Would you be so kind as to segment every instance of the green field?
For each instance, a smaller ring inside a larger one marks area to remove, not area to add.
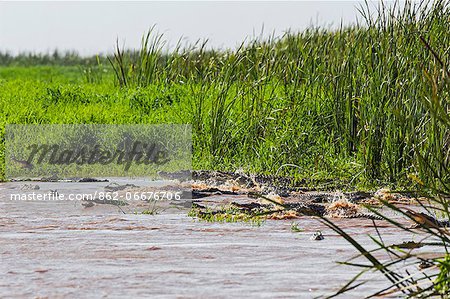
[[[364,24],[333,30],[314,28],[264,40],[254,39],[233,50],[212,50],[204,43],[179,47],[168,53],[164,51],[164,37],[152,30],[143,39],[141,49],[129,52],[117,47],[115,56],[82,58],[73,53],[12,56],[0,53],[0,132],[3,137],[5,124],[66,124],[79,123],[122,124],[187,123],[193,125],[194,169],[243,170],[247,172],[286,175],[309,179],[313,183],[335,180],[343,188],[370,188],[389,185],[395,188],[413,188],[417,182],[435,181],[446,170],[449,145],[448,127],[439,119],[447,115],[449,96],[448,60],[450,49],[450,12],[444,1],[437,1],[431,10],[407,7],[394,17],[387,11],[366,18]],[[0,177],[4,177],[4,165],[2,161]]]
[[[445,0],[425,1],[396,2],[389,9],[382,5],[376,13],[371,13],[367,1],[360,9],[362,23],[337,29],[310,28],[301,32],[287,32],[282,36],[247,40],[233,50],[213,49],[204,41],[167,50],[164,36],[152,28],[143,36],[141,49],[125,49],[116,44],[115,52],[108,56],[81,57],[75,53],[21,54],[15,56],[0,52],[0,181],[5,181],[5,125],[10,124],[192,124],[193,169],[205,169],[239,171],[294,177],[317,189],[328,188],[334,191],[354,189],[375,189],[386,187],[408,192],[408,205],[382,197],[373,199],[375,204],[360,204],[380,220],[371,222],[377,234],[368,234],[374,242],[369,251],[359,243],[359,237],[370,225],[357,226],[356,240],[330,219],[322,216],[319,220],[337,233],[357,250],[362,259],[350,259],[343,263],[362,271],[337,293],[344,293],[369,281],[361,278],[365,272],[379,272],[391,285],[372,296],[399,295],[410,298],[450,298],[450,256],[448,252],[450,215],[450,2]],[[223,217],[212,213],[205,219],[211,221],[248,221],[253,220],[234,211],[223,209]],[[396,228],[399,241],[411,236],[411,241],[389,245],[382,237],[384,228]],[[113,143],[116,133],[101,135]],[[288,204],[276,203],[278,213],[280,207],[288,211]],[[343,192],[333,192],[346,203]],[[74,139],[67,143],[71,146],[82,143]],[[407,227],[404,220],[410,220],[415,228]],[[19,141],[28,140],[28,129],[22,137]],[[290,230],[299,232],[297,224],[293,223]],[[14,149],[24,148],[20,142]],[[15,167],[21,171],[23,162]],[[379,283],[372,275],[369,280]]]

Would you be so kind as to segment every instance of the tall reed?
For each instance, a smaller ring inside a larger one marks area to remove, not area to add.
[[[193,124],[195,153],[209,161],[212,168],[218,165],[236,167],[242,166],[254,171],[273,172],[279,170],[288,174],[311,177],[330,174],[371,185],[391,184],[398,185],[408,184],[407,176],[417,172],[417,145],[423,145],[426,149],[433,138],[424,141],[423,136],[433,132],[433,125],[426,122],[427,109],[417,100],[429,91],[428,83],[423,78],[423,69],[432,70],[436,64],[436,56],[424,46],[423,39],[441,56],[446,57],[450,46],[448,6],[444,0],[431,3],[427,1],[398,3],[389,9],[382,5],[374,15],[367,4],[360,9],[364,23],[332,30],[311,27],[301,33],[288,32],[281,37],[257,38],[250,39],[234,50],[213,50],[204,42],[183,46],[179,43],[172,51],[165,50],[165,39],[152,28],[143,38],[140,51],[127,50],[117,45],[115,54],[110,59],[119,86],[129,88],[158,88],[173,90],[185,85],[188,92],[189,111],[181,111],[180,116],[189,113],[190,117],[181,116]],[[294,168],[282,167],[289,164],[299,166]]]
[[[449,35],[443,32],[444,28],[448,29],[449,5],[443,1],[435,1],[432,5],[426,1],[416,4],[408,1],[401,13],[381,7],[376,19],[368,18],[370,26],[378,29],[377,34],[388,32],[394,36],[397,30],[406,31],[411,34],[402,38],[402,46],[396,44],[395,48],[389,48],[389,52],[395,52],[404,47],[419,66],[417,71],[409,69],[408,60],[401,56],[397,56],[397,60],[387,64],[397,71],[394,86],[409,85],[406,79],[414,79],[415,86],[407,93],[410,97],[407,102],[397,102],[396,98],[387,101],[393,113],[379,116],[393,122],[386,122],[383,127],[389,135],[384,140],[388,149],[392,150],[390,173],[394,174],[409,164],[410,178],[420,192],[431,199],[427,201],[418,200],[417,204],[424,214],[419,214],[408,208],[397,206],[383,200],[384,211],[368,206],[368,209],[396,227],[404,235],[420,241],[400,244],[389,244],[384,241],[382,231],[374,223],[379,237],[371,236],[376,248],[372,250],[367,249],[333,222],[323,218],[323,222],[347,240],[359,253],[359,257],[366,259],[367,263],[357,262],[353,259],[343,263],[360,269],[362,271],[331,297],[345,294],[364,283],[363,274],[370,271],[378,272],[390,282],[389,286],[379,290],[371,296],[383,296],[387,295],[419,298],[438,297],[447,299],[450,295],[450,255],[448,249],[450,243],[448,227],[450,222],[450,211],[449,207],[450,191],[449,145],[450,119],[448,113],[450,106],[450,67],[448,63]],[[394,213],[413,223],[417,228],[408,227],[403,220],[391,217]],[[397,95],[402,92],[387,88],[381,95],[390,94]],[[423,247],[432,248],[434,257],[418,249]],[[416,78],[410,76],[402,77],[401,74],[416,73]],[[416,43],[424,49],[418,53]],[[381,83],[389,85],[391,81],[387,79]],[[406,160],[399,154],[408,153]],[[395,82],[400,80],[402,84]]]

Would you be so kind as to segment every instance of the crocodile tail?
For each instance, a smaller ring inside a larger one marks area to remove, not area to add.
[[[338,218],[346,218],[350,219],[357,218],[363,218],[373,220],[384,220],[383,218],[379,216],[374,214],[364,213],[356,213],[358,214],[346,215],[341,216]]]

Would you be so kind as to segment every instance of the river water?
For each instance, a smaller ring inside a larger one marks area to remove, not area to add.
[[[192,298],[264,297],[271,298],[310,298],[330,294],[357,273],[359,269],[335,264],[353,256],[357,252],[345,240],[314,218],[306,217],[294,221],[305,231],[295,233],[291,231],[292,220],[269,220],[258,226],[246,223],[211,223],[199,221],[187,216],[187,209],[161,209],[157,215],[144,215],[104,204],[86,208],[78,201],[12,201],[10,195],[15,192],[33,192],[20,190],[25,182],[0,183],[0,298],[96,298],[100,297],[117,298],[129,297]],[[370,220],[360,219],[335,220],[354,237],[369,248],[374,247],[367,235],[375,233]],[[108,183],[30,183],[39,186],[37,193],[57,189],[59,193],[80,192],[102,188]],[[370,283],[342,298],[359,298],[377,290],[387,283],[377,275],[369,275]],[[391,226],[380,223],[384,241],[396,243],[412,240]],[[326,239],[320,241],[310,240],[310,236],[320,229]]]

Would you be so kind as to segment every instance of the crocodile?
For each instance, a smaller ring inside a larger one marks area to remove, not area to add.
[[[341,213],[337,215],[329,211],[325,205],[318,204],[314,203],[292,203],[288,204],[285,204],[285,210],[292,210],[301,215],[308,216],[324,217],[343,218],[349,219],[358,218],[362,218],[374,220],[383,220],[383,218],[377,215],[373,214],[354,211],[350,211],[349,213]]]
[[[309,216],[324,217],[345,218],[349,219],[356,218],[364,218],[374,220],[383,220],[383,218],[377,215],[369,213],[363,213],[358,211],[356,205],[349,203],[345,201],[339,205],[339,201],[327,206],[325,205],[312,202],[302,202],[280,203],[276,202],[269,198],[261,194],[252,193],[252,197],[259,197],[266,200],[271,202],[276,206],[282,207],[282,210],[289,211],[293,211],[299,215]],[[340,206],[337,208],[338,212],[337,212],[331,208],[333,205]]]
[[[368,213],[356,213],[348,215],[343,215],[339,216],[339,218],[350,219],[361,218],[373,220],[385,220],[385,219],[377,215]]]
[[[312,203],[291,203],[284,206],[284,208],[278,208],[271,204],[261,204],[256,202],[244,203],[232,202],[230,206],[241,212],[249,215],[258,216],[266,215],[268,216],[275,213],[285,213],[294,212],[298,216],[327,217],[335,217],[348,219],[361,218],[375,220],[383,220],[379,216],[367,213],[362,213],[358,212],[345,215],[345,214],[337,216],[330,214],[325,206],[323,205]],[[204,215],[208,214],[215,215],[224,213],[223,210],[211,210],[206,206],[200,204],[200,203],[196,203],[192,207],[198,210],[197,214]]]
[[[422,212],[418,212],[408,209],[405,211],[405,215],[409,217],[414,223],[411,228],[418,228],[422,227],[431,228],[435,228],[450,227],[450,221],[448,220],[440,220],[432,216]]]
[[[177,179],[182,180],[189,177],[194,181],[200,181],[217,186],[231,182],[236,184],[243,188],[261,188],[266,189],[265,193],[276,191],[278,193],[286,193],[296,191],[306,191],[304,187],[300,187],[307,182],[304,180],[298,180],[294,178],[274,175],[252,174],[246,174],[242,172],[215,171],[203,170],[198,170],[190,172],[183,170],[182,171],[170,173],[168,172],[158,172],[159,176],[165,179]]]
[[[211,185],[219,186],[230,182],[238,185],[243,188],[254,188],[258,187],[255,181],[250,177],[245,174],[237,172],[213,171],[207,171],[202,170],[198,171],[192,171],[192,179],[195,181],[201,181]]]
[[[224,187],[235,186],[239,187],[240,191],[233,194],[243,194],[247,189],[247,193],[256,191],[262,194],[266,194],[275,193],[282,197],[298,196],[302,200],[311,201],[319,203],[331,202],[335,200],[334,193],[310,192],[319,189],[317,188],[304,187],[308,182],[304,179],[298,179],[291,177],[274,175],[254,174],[248,174],[241,172],[215,171],[203,170],[187,171],[183,170],[178,172],[157,172],[162,179],[177,180],[183,182],[190,180],[196,183],[201,183],[209,187],[209,191],[205,188],[205,190],[195,190],[195,192],[202,192],[201,197],[206,197],[210,190],[213,196],[219,193],[228,194]],[[373,193],[357,191],[358,192],[347,192],[341,194],[353,202],[356,202],[373,197]]]
[[[329,209],[334,204],[326,205],[329,203],[335,203],[336,197],[335,193],[322,193],[320,192],[310,193],[299,192],[299,183],[305,183],[305,181],[300,181],[293,178],[273,175],[249,175],[240,172],[212,171],[199,170],[191,172],[193,182],[201,182],[201,188],[195,187],[192,194],[194,198],[201,198],[213,195],[246,195],[250,198],[261,199],[269,204],[255,202],[245,203],[232,202],[232,206],[240,211],[249,215],[256,215],[285,212],[290,212],[295,215],[322,217],[353,218],[362,218],[376,220],[382,220],[382,218],[373,214],[359,212],[357,206],[349,203],[339,206],[335,209]],[[371,193],[357,192],[350,193],[338,193],[343,197],[348,198],[353,201],[358,201],[371,196]],[[159,175],[165,178],[172,179],[189,176],[184,170],[178,173],[166,173],[160,172]],[[193,208],[197,209],[200,214],[208,213],[212,215],[223,213],[223,211],[214,211],[196,204]],[[270,198],[270,194],[276,194],[277,196],[294,198],[295,202],[284,203],[284,201],[277,201]],[[234,189],[228,190],[224,187],[237,185],[245,190],[234,191]]]
[[[384,220],[380,216],[368,213],[363,213],[353,209],[349,209],[343,213],[334,213],[328,209],[326,205],[309,202],[278,203],[260,194],[261,198],[271,202],[270,204],[263,204],[256,202],[244,203],[232,202],[231,205],[236,208],[245,213],[255,215],[265,214],[268,215],[272,213],[294,212],[298,216],[327,217],[353,219],[351,218],[362,218],[374,220]],[[252,197],[256,197],[254,193]],[[201,208],[206,209],[203,206]]]

